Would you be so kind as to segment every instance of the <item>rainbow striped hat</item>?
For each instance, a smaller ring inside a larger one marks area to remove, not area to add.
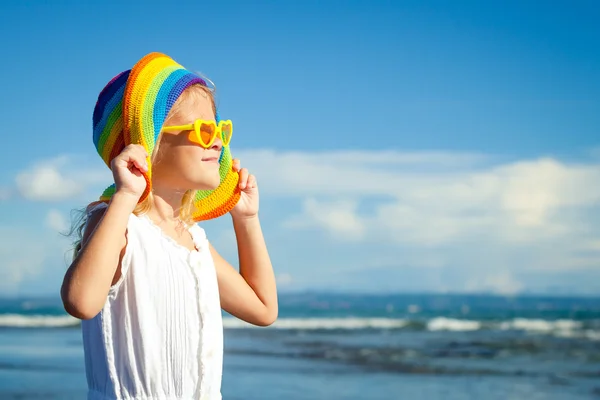
[[[155,52],[147,55],[138,61],[132,69],[120,73],[109,82],[99,94],[93,115],[93,142],[100,156],[109,168],[112,160],[129,144],[141,144],[151,156],[163,124],[172,106],[184,90],[194,84],[207,85],[203,79],[187,70],[165,54]],[[229,147],[223,146],[220,158],[220,168],[221,184],[214,190],[198,191],[194,201],[193,218],[195,222],[216,218],[225,214],[231,210],[240,198],[240,191],[238,187],[239,174],[232,169],[232,159]],[[147,182],[146,188],[139,201],[144,201],[152,189],[152,165],[148,159],[148,171],[144,176]],[[107,203],[115,191],[114,183],[106,189],[99,200]],[[219,117],[217,112],[216,119],[218,124]]]

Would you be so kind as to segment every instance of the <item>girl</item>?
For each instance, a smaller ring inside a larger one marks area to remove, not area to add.
[[[275,278],[258,218],[259,200],[256,179],[232,159],[228,147],[232,132],[231,121],[219,121],[212,92],[204,80],[188,71],[164,54],[152,53],[140,59],[133,68],[118,75],[100,93],[93,115],[94,142],[99,154],[112,171],[115,184],[108,188],[97,202],[90,205],[73,261],[64,278],[61,294],[66,312],[81,319],[89,399],[220,399],[223,344],[221,309],[252,324],[263,326],[273,324],[278,312]],[[216,252],[196,222],[218,217],[230,212],[238,244],[239,273]]]

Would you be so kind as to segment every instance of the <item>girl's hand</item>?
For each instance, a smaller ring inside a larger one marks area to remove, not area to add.
[[[256,179],[253,175],[250,174],[246,168],[240,169],[240,161],[237,159],[233,159],[233,167],[235,171],[239,172],[240,176],[239,183],[239,187],[241,190],[241,195],[240,199],[234,208],[230,212],[233,218],[251,218],[258,215],[259,207],[259,194]]]
[[[124,193],[132,196],[138,201],[147,186],[146,179],[142,174],[148,172],[148,167],[146,159],[148,155],[145,149],[140,145],[132,145],[125,146],[122,152],[111,161],[111,168],[115,183],[115,188],[117,193]]]

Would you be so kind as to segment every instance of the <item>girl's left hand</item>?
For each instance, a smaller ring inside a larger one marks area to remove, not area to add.
[[[258,215],[259,205],[259,194],[255,176],[250,174],[246,168],[241,169],[239,159],[233,159],[233,167],[234,171],[238,172],[240,176],[239,183],[239,187],[241,191],[241,197],[230,213],[235,218],[251,218]]]

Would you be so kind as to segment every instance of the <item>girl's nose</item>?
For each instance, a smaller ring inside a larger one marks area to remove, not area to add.
[[[223,144],[221,139],[218,134],[217,136],[210,147],[211,150],[215,150],[220,151],[222,148]]]

